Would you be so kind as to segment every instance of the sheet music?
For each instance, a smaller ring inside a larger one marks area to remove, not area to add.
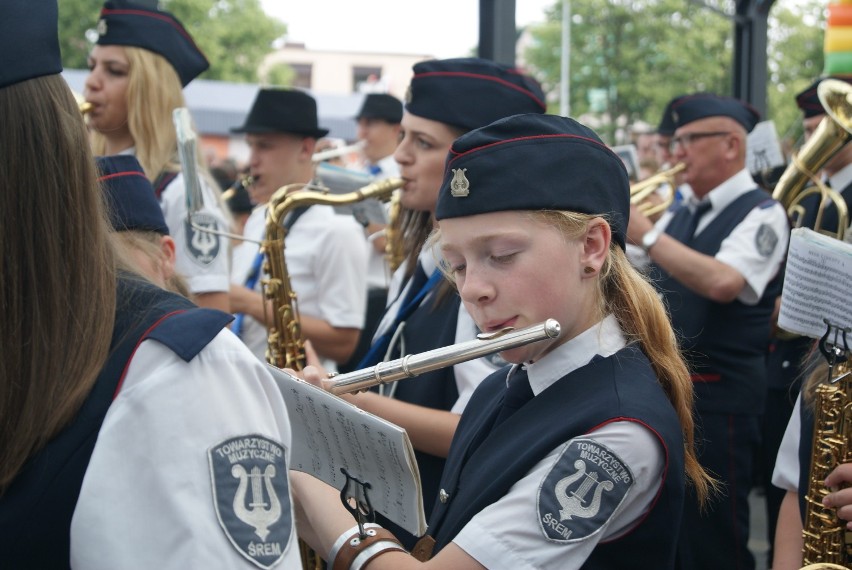
[[[825,319],[840,327],[852,327],[852,299],[849,295],[849,285],[852,281],[852,245],[805,228],[792,230],[778,323],[783,330],[819,339],[826,331]]]
[[[746,162],[749,172],[754,174],[766,169],[782,166],[786,163],[778,138],[777,132],[773,120],[767,120],[757,124],[747,137],[747,153]]]
[[[419,473],[411,443],[404,429],[355,407],[342,399],[312,385],[292,377],[275,367],[269,366],[286,403],[293,433],[293,447],[291,455],[291,468],[311,474],[338,489],[342,489],[346,480],[339,468],[345,467],[352,476],[373,485],[368,494],[373,508],[416,536],[424,535],[426,527]]]

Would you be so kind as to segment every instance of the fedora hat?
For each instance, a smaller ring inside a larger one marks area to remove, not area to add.
[[[316,138],[324,137],[330,131],[318,127],[317,108],[315,99],[303,91],[279,89],[261,89],[258,93],[246,119],[242,126],[230,130],[235,133],[261,134],[266,133],[291,133]]]

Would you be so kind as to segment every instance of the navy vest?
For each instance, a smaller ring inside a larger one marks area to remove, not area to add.
[[[651,510],[641,524],[624,536],[597,546],[582,568],[673,568],[678,529],[683,508],[685,479],[682,431],[677,417],[643,353],[636,346],[630,346],[607,358],[599,358],[560,379],[491,431],[491,427],[501,405],[508,367],[492,374],[479,386],[466,409],[455,436],[441,485],[450,494],[447,503],[437,501],[430,519],[430,533],[436,540],[435,553],[447,545],[475,515],[501,498],[542,459],[561,444],[613,421],[637,421],[655,432],[667,455],[662,487]]]
[[[73,421],[59,434],[29,460],[0,500],[0,559],[3,567],[19,569],[29,568],[48,569],[69,568],[71,522],[86,470],[105,416],[119,388],[126,366],[141,341],[147,338],[154,339],[166,345],[188,362],[214,338],[231,319],[231,315],[208,309],[199,309],[188,300],[136,279],[120,279],[118,286],[118,302],[110,354],[92,390]]]
[[[441,296],[439,285],[434,291],[406,320],[403,335],[407,354],[414,354],[454,344],[460,300],[454,290],[450,295]],[[402,380],[397,384],[394,399],[448,412],[459,398],[453,367],[446,367],[419,376],[413,379]],[[439,485],[445,462],[445,458],[414,450],[422,484],[424,509],[428,521],[432,503],[438,495]],[[392,530],[409,550],[415,545],[417,538],[380,515],[376,519],[384,526]],[[390,359],[400,358],[400,354],[395,350]]]
[[[756,414],[762,411],[766,387],[766,354],[770,332],[770,321],[776,298],[781,292],[782,278],[778,274],[767,286],[759,302],[754,307],[737,301],[721,304],[698,295],[674,279],[660,267],[653,265],[651,274],[658,289],[664,297],[672,323],[693,373],[697,410],[712,413],[739,413]],[[765,203],[767,207],[774,204],[763,190],[755,189],[741,196],[729,205],[698,235],[682,243],[703,254],[714,256],[719,250],[722,242],[731,232],[753,209]],[[677,227],[689,213],[685,207],[673,216],[670,227]]]
[[[799,482],[798,495],[800,515],[804,526],[806,513],[806,503],[805,499],[808,492],[811,465],[813,453],[814,417],[813,410],[802,400],[800,404],[800,419],[801,423],[800,432],[800,438],[798,451],[799,475]]]

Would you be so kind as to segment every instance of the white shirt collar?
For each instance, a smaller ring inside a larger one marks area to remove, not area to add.
[[[577,336],[559,346],[540,360],[526,366],[534,395],[538,395],[558,380],[567,374],[588,364],[595,356],[608,357],[625,347],[627,343],[626,338],[614,316],[610,315]],[[512,369],[509,378],[515,370],[520,365],[516,365]]]
[[[702,200],[710,200],[712,207],[712,211],[717,212],[721,211],[742,195],[756,188],[757,185],[748,170],[744,168],[736,174],[728,179],[712,190]],[[689,206],[693,211],[699,202],[702,201],[693,196],[688,203]]]
[[[852,163],[850,163],[834,174],[829,179],[832,189],[838,192],[842,192],[846,187],[852,184]]]

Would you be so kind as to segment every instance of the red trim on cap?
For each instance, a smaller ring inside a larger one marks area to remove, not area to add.
[[[534,100],[542,109],[546,109],[546,104],[528,90],[512,83],[492,76],[472,73],[468,72],[457,72],[437,71],[435,72],[427,72],[416,74],[412,80],[419,78],[426,77],[440,76],[461,77],[491,81],[498,83],[522,93]],[[520,75],[520,72],[516,72]]]
[[[114,178],[126,176],[139,176],[147,179],[143,172],[136,171],[124,171],[110,174],[99,177],[97,181],[102,182]]]
[[[450,154],[455,155],[448,163],[448,165],[452,163],[457,159],[473,153],[499,145],[521,141],[541,139],[554,139],[558,138],[569,139],[576,139],[592,143],[609,152],[615,158],[621,159],[607,146],[591,138],[576,135],[560,134],[550,134],[546,135],[536,135],[509,139],[492,143],[471,149],[462,153],[459,153],[451,148]]]
[[[172,316],[186,312],[185,310],[176,310],[163,316],[150,326],[139,339],[130,356],[123,370],[113,396],[113,401],[117,397],[121,389],[130,365],[135,354],[142,342],[146,340],[149,334],[163,322],[163,321]]]
[[[100,15],[127,15],[147,17],[158,19],[167,23],[173,27],[183,36],[199,51],[200,51],[192,38],[186,30],[172,17],[162,14],[140,10],[124,9],[109,9],[103,8]]]

